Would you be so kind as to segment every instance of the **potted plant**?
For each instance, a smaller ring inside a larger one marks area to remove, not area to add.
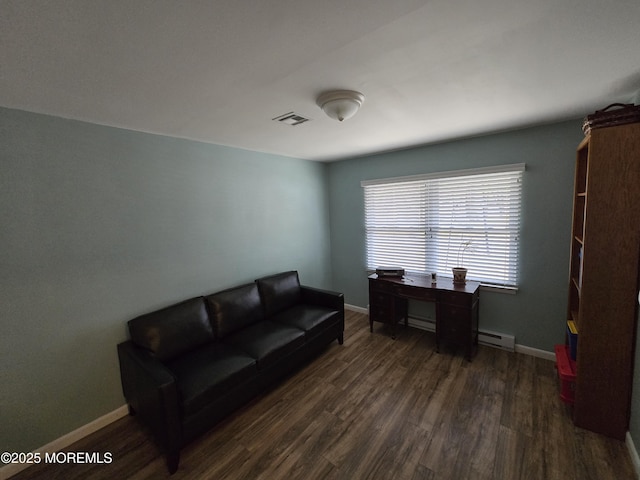
[[[471,239],[461,243],[458,253],[457,262],[457,266],[452,268],[453,276],[453,284],[462,284],[466,283],[467,268],[463,267],[464,261],[464,253],[470,248],[471,244]]]

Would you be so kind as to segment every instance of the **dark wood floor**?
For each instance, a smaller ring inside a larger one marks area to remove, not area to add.
[[[471,364],[455,352],[434,353],[434,335],[414,329],[403,330],[394,342],[381,324],[370,334],[366,315],[347,312],[345,345],[332,344],[321,357],[183,450],[180,467],[172,479],[250,479],[285,480],[340,479],[350,480],[371,479],[506,480],[635,479],[625,444],[574,427],[563,404],[559,400],[552,362],[482,346]],[[36,465],[16,475],[13,479],[169,479],[162,456],[132,417],[126,417],[69,447],[69,451],[111,452],[114,461],[106,465]]]

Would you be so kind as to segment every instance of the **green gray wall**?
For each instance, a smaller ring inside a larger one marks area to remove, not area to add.
[[[563,123],[462,140],[331,163],[329,169],[333,287],[345,292],[345,302],[366,308],[368,299],[365,265],[365,246],[362,180],[525,162],[527,166],[523,182],[523,204],[520,275],[520,288],[517,295],[487,292],[481,292],[480,321],[481,328],[515,335],[518,344],[553,352],[553,345],[564,340],[567,286],[573,179],[576,146],[583,137],[578,120]]]
[[[1,326],[0,451],[27,451],[39,447],[123,405],[115,344],[127,338],[125,322],[133,317],[183,299],[253,280],[261,275],[296,268],[303,283],[326,288],[331,284],[326,165],[319,163],[152,135],[7,109],[0,109],[0,310]]]

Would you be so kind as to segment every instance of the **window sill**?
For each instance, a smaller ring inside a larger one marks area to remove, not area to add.
[[[504,294],[509,294],[514,295],[518,293],[518,287],[513,287],[501,286],[486,284],[481,284],[480,291],[485,291]]]

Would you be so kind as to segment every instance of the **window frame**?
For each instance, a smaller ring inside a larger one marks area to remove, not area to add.
[[[444,260],[440,257],[429,255],[429,251],[443,245],[442,241],[430,241],[429,236],[433,234],[434,222],[430,222],[428,218],[438,217],[440,210],[450,216],[450,231],[454,230],[464,224],[473,247],[475,237],[478,247],[485,249],[484,253],[490,260],[485,262],[479,254],[464,253],[472,260],[470,267],[475,264],[476,273],[469,267],[468,279],[480,281],[483,287],[514,293],[518,290],[520,281],[520,251],[522,220],[523,181],[526,164],[519,163],[497,166],[438,172],[426,174],[368,180],[360,182],[363,189],[366,267],[369,272],[380,266],[390,266],[386,261],[379,265],[371,265],[375,252],[371,252],[370,243],[376,241],[380,252],[384,252],[385,242],[392,249],[395,224],[402,224],[409,230],[420,232],[424,237],[424,247],[420,246],[418,235],[414,235],[417,244],[407,244],[407,250],[415,253],[416,257],[402,265],[392,260],[389,262],[410,272],[428,274],[434,271],[445,277],[451,277],[451,260]],[[386,211],[388,219],[373,218],[383,216],[384,208],[376,210],[372,205],[376,200],[371,199],[371,195],[385,196],[385,189],[401,191],[403,187],[411,188],[415,191],[409,194],[406,200],[417,202],[405,210],[401,203]],[[455,208],[445,202],[443,198],[454,202],[475,201],[472,210],[467,209],[461,218],[454,219]],[[390,239],[382,241],[378,239],[373,239],[371,223],[378,223],[377,232],[385,227]],[[443,197],[427,195],[427,190],[439,184],[445,185],[438,187],[445,192]],[[478,235],[497,238],[502,235],[502,241],[494,240],[495,245],[486,240],[480,240]],[[477,193],[463,191],[466,185],[475,186]],[[463,233],[457,240],[458,250],[465,242]],[[469,227],[474,221],[492,226]],[[420,261],[420,248],[424,248],[424,258]],[[487,200],[487,191],[492,195],[493,203]],[[505,263],[496,262],[504,253]],[[487,182],[497,188],[486,190]],[[424,185],[424,193],[419,193],[420,185]],[[395,221],[394,210],[401,218]],[[456,200],[458,193],[461,199]],[[449,242],[452,235],[449,231]]]

